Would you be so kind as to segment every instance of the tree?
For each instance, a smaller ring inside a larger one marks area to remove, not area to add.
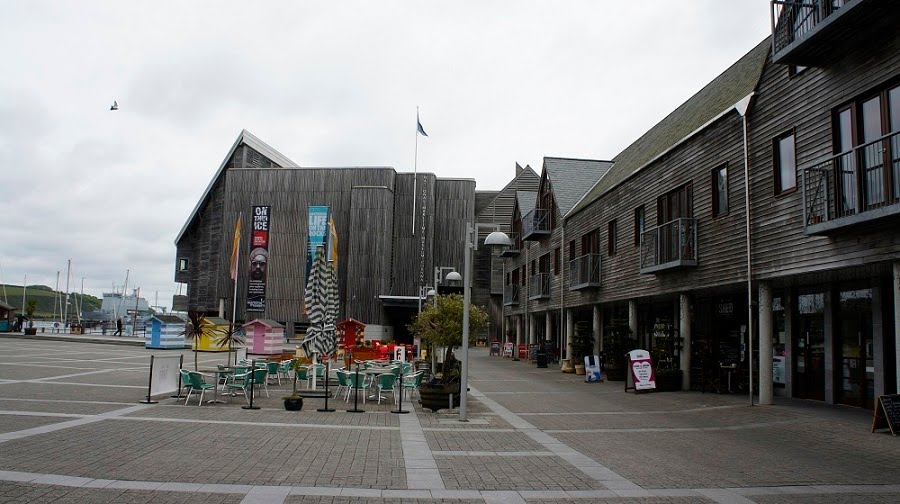
[[[190,311],[188,315],[189,319],[184,332],[186,339],[191,341],[194,353],[194,363],[195,371],[198,371],[198,351],[203,330],[202,325],[202,321],[204,317],[203,313],[198,311]]]
[[[37,308],[37,303],[33,300],[28,300],[25,306],[25,311],[26,315],[29,320],[33,319],[35,312]]]
[[[408,327],[410,331],[420,337],[422,341],[434,346],[442,346],[446,348],[446,352],[444,360],[444,377],[448,376],[452,369],[452,349],[462,344],[463,308],[463,297],[457,294],[436,296],[435,305],[426,305],[422,311]],[[487,327],[489,318],[485,310],[479,306],[471,305],[469,316],[469,346],[473,346],[476,340],[475,333]]]

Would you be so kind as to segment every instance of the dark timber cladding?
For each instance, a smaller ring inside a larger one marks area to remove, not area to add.
[[[430,285],[434,244],[435,216],[435,207],[434,203],[436,178],[433,174],[421,173],[417,175],[405,173],[396,175],[395,207],[393,233],[393,259],[394,263],[392,284],[379,294],[404,295],[416,295],[420,284],[419,279],[420,271],[424,271],[424,277],[420,285]],[[415,232],[413,235],[413,209],[415,205]],[[418,178],[414,185],[414,176]],[[414,198],[414,186],[417,193]],[[424,236],[424,250],[422,241]]]
[[[384,323],[381,301],[378,296],[387,291],[390,279],[391,257],[390,252],[392,235],[390,231],[395,218],[394,209],[393,192],[386,187],[370,187],[362,186],[353,188],[351,199],[350,214],[349,255],[347,285],[353,286],[351,292],[343,291],[347,301],[347,316],[367,323],[380,325]]]
[[[436,224],[434,236],[433,261],[434,266],[452,266],[462,274],[463,269],[466,228],[467,224],[474,223],[474,205],[475,181],[471,179],[437,179],[435,186],[435,196],[434,200]]]
[[[890,38],[881,45],[866,45],[863,49],[836,54],[826,67],[809,68],[791,77],[784,65],[767,65],[760,84],[762,91],[755,101],[749,120],[751,179],[752,223],[754,276],[762,278],[777,278],[794,274],[833,270],[845,266],[870,266],[881,261],[896,261],[900,252],[900,238],[895,220],[874,228],[855,228],[827,237],[808,236],[804,234],[802,182],[803,169],[838,152],[833,139],[834,115],[838,108],[862,99],[867,99],[890,85],[897,85],[900,77],[900,32],[893,30]],[[794,131],[798,173],[797,190],[775,196],[774,191],[773,139],[788,131]]]

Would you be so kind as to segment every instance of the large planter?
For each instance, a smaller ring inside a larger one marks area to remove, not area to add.
[[[287,398],[283,399],[284,405],[285,410],[292,411],[301,411],[303,404],[303,397],[298,397],[296,398]]]
[[[436,412],[442,409],[450,409],[449,403],[451,393],[453,396],[453,407],[458,407],[460,404],[460,383],[445,384],[441,383],[435,384],[425,383],[421,383],[419,387],[420,403],[422,407]]]
[[[564,373],[571,373],[575,372],[575,368],[572,364],[571,359],[562,359],[560,363],[561,365],[561,371]]]
[[[676,370],[668,369],[666,370],[661,370],[656,372],[656,390],[661,392],[672,391],[682,391],[683,371],[681,370]]]
[[[27,335],[36,335],[37,333],[37,328],[32,328],[34,327],[30,328],[25,328],[24,330],[24,334]]]
[[[576,364],[574,367],[576,376],[577,375],[585,375],[585,365],[583,364]]]

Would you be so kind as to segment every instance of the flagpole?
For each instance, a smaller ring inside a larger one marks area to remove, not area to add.
[[[412,195],[413,197],[412,226],[412,235],[415,235],[416,219],[417,186],[417,142],[419,134],[419,116],[418,118],[419,106],[416,107],[417,113],[417,121],[415,135],[415,145],[414,168],[414,186]]]
[[[231,343],[234,333],[236,330],[236,311],[238,287],[238,270],[240,262],[240,235],[237,236],[237,248],[233,271],[234,277],[233,303],[232,310],[232,325],[231,329],[232,333],[229,337],[229,355],[228,360],[231,360]],[[238,223],[242,225],[242,212],[239,214]],[[226,364],[233,364],[237,362],[226,362]],[[241,233],[242,229],[235,232]]]

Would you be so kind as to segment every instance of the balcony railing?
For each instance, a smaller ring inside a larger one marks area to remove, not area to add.
[[[521,252],[522,245],[522,241],[518,233],[507,233],[510,239],[511,244],[510,247],[505,248],[501,251],[500,255],[503,257],[513,257],[518,256]]]
[[[893,21],[898,17],[897,8],[890,3],[871,0],[772,0],[770,6],[773,59],[774,63],[810,66],[818,66],[832,61],[838,52],[852,50],[854,44],[865,44],[868,37],[875,35],[883,28],[890,30],[894,29]]]
[[[845,227],[886,217],[900,214],[900,132],[896,132],[832,157],[802,170],[802,182],[804,206],[804,227],[807,234],[826,234]]]
[[[593,253],[583,255],[570,261],[570,275],[569,290],[575,290],[600,287],[600,266],[601,260],[599,254]]]
[[[550,297],[550,275],[547,273],[538,273],[533,275],[529,279],[529,287],[528,296],[529,300],[544,299]]]
[[[515,306],[519,304],[520,288],[521,286],[517,284],[513,285],[505,285],[503,293],[503,300],[504,306]]]
[[[537,240],[550,234],[551,230],[551,226],[550,213],[548,209],[536,208],[522,216],[522,240]]]
[[[697,265],[697,227],[695,218],[679,218],[643,232],[641,236],[640,270],[642,274],[651,273]]]

